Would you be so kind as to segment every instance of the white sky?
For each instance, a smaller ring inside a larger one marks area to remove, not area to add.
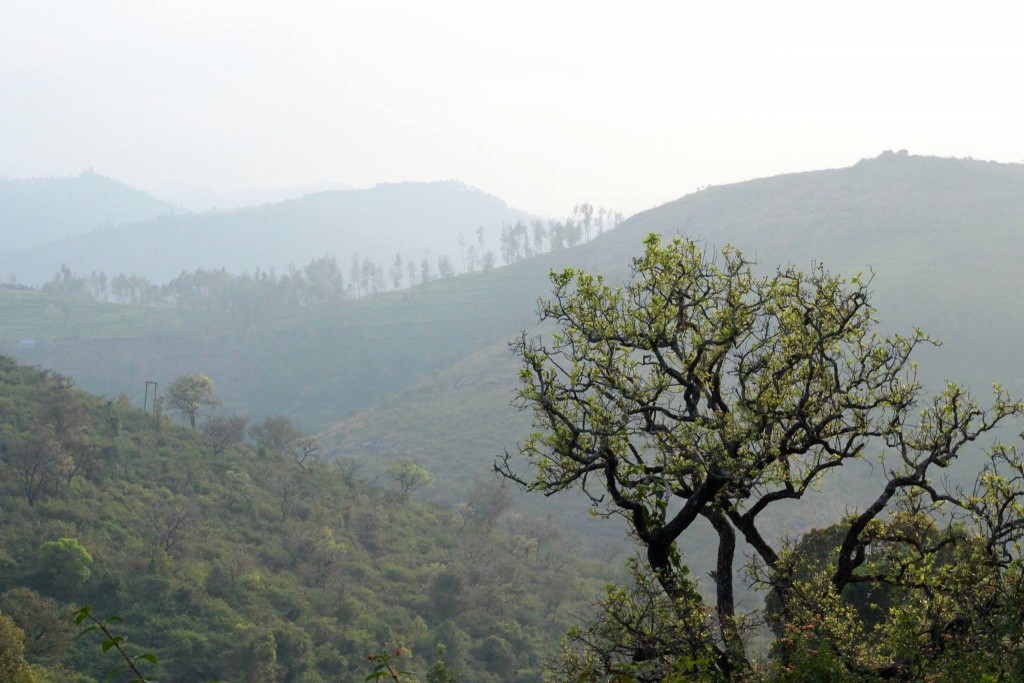
[[[783,172],[845,166],[888,149],[1016,162],[1024,160],[1024,3],[979,1],[737,2],[464,1],[152,0],[0,0],[0,174],[7,177],[74,174],[86,167],[144,189],[178,182],[218,190],[334,181],[366,187],[380,181],[458,179],[497,195],[518,208],[561,217],[582,200],[631,213],[679,197],[707,183],[719,184]]]

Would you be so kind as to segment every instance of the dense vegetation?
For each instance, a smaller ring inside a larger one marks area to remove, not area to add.
[[[119,613],[131,645],[156,654],[161,682],[360,680],[368,669],[366,653],[402,646],[404,668],[426,673],[443,643],[447,665],[473,681],[539,681],[540,668],[574,615],[584,612],[607,568],[577,560],[551,522],[507,511],[508,497],[495,482],[477,482],[456,511],[421,505],[397,488],[373,487],[358,479],[358,463],[350,459],[335,467],[278,452],[263,431],[258,451],[232,440],[218,444],[211,430],[194,430],[152,417],[126,403],[83,394],[65,377],[22,366],[0,356],[0,501],[6,529],[0,544],[0,610],[25,632],[25,655],[55,681],[92,680],[113,666],[90,640],[73,640],[72,607],[90,602],[97,614]]]

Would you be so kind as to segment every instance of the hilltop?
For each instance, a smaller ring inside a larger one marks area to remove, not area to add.
[[[167,184],[151,189],[153,195],[173,203],[193,212],[199,212],[211,210],[227,210],[290,200],[318,192],[355,189],[351,186],[343,183],[322,182],[313,184],[270,187],[257,187],[228,191],[215,191],[204,188],[177,183]]]
[[[6,251],[0,260],[0,271],[14,271],[20,282],[38,285],[49,279],[63,263],[76,272],[137,273],[159,284],[187,271],[198,269],[223,269],[236,273],[275,269],[280,272],[327,254],[335,256],[344,268],[354,256],[390,267],[397,251],[409,262],[446,253],[453,260],[463,259],[465,245],[477,244],[479,227],[487,248],[496,250],[501,225],[531,218],[529,214],[509,208],[502,200],[457,182],[412,183],[382,184],[370,189],[320,192],[283,202],[242,209],[166,216],[67,237],[42,246]]]
[[[18,270],[3,254],[12,250],[28,248],[89,231],[100,226],[111,226],[150,219],[177,211],[174,205],[157,199],[147,193],[98,174],[89,170],[72,177],[53,177],[29,179],[0,179],[0,274],[5,278]],[[53,275],[54,267],[46,276]]]
[[[859,272],[872,277],[872,289],[884,328],[904,331],[915,325],[947,343],[935,358],[938,373],[925,379],[937,381],[946,376],[958,377],[984,390],[996,379],[1024,394],[1024,372],[1017,360],[1016,340],[1024,333],[1024,319],[1013,313],[1024,299],[1024,282],[1016,275],[1018,255],[1024,250],[1024,165],[887,152],[847,168],[785,175],[710,188],[633,216],[619,228],[579,248],[578,264],[620,274],[627,255],[637,254],[641,240],[649,232],[680,234],[702,241],[712,249],[731,243],[767,268],[790,262],[806,268],[816,261],[833,271],[849,276]]]
[[[360,453],[371,460],[385,461],[402,452],[417,452],[427,463],[460,463],[449,475],[453,483],[489,468],[495,456],[528,434],[529,418],[510,408],[516,368],[503,344],[521,329],[539,332],[529,315],[533,300],[550,290],[546,272],[569,265],[604,274],[613,280],[625,278],[630,257],[640,252],[642,238],[651,231],[687,235],[714,249],[730,243],[756,258],[766,271],[783,262],[808,267],[815,261],[846,275],[873,273],[872,288],[883,329],[905,332],[918,325],[945,344],[920,353],[922,380],[935,389],[947,378],[965,382],[983,395],[994,380],[1024,396],[1024,376],[1016,341],[1024,336],[1024,320],[1013,313],[1024,299],[1024,284],[1017,275],[1016,256],[1024,251],[1024,166],[887,153],[849,168],[779,176],[704,190],[630,218],[616,229],[574,249],[503,268],[494,275],[505,280],[508,290],[498,304],[509,315],[505,338],[496,338],[493,346],[337,422],[328,429],[326,443],[341,453]],[[830,515],[841,514],[843,500],[822,501]],[[516,327],[513,318],[529,322]]]

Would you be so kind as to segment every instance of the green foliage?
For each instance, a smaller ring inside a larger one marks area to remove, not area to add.
[[[404,654],[402,648],[396,648],[393,653],[385,652],[368,654],[367,658],[371,663],[373,667],[372,671],[365,677],[364,681],[378,681],[386,679],[397,683],[408,682],[412,672],[399,669],[396,660]]]
[[[293,424],[290,418],[282,415],[276,415],[268,417],[260,423],[250,427],[249,432],[258,447],[269,454],[284,455],[291,448],[292,444],[303,436],[301,431]]]
[[[24,632],[16,626],[13,620],[8,615],[0,614],[0,679],[8,683],[42,683],[41,679],[31,668],[24,655]]]
[[[426,675],[426,683],[461,683],[462,679],[460,675],[455,671],[449,669],[445,661],[445,655],[446,649],[443,644],[439,644],[437,648],[437,659]]]
[[[79,633],[80,637],[96,631],[102,635],[101,649],[104,654],[113,649],[122,661],[109,671],[106,676],[106,680],[112,679],[122,671],[129,671],[133,676],[131,683],[156,683],[143,676],[141,668],[144,662],[154,666],[158,664],[156,656],[151,653],[143,653],[133,656],[126,651],[126,639],[122,636],[114,635],[109,628],[112,624],[120,624],[123,620],[118,616],[114,615],[101,619],[93,615],[91,605],[86,605],[79,609],[75,616],[75,623],[80,626],[86,624]]]
[[[74,630],[70,617],[71,610],[52,599],[41,595],[29,588],[21,586],[7,590],[0,597],[0,611],[12,618],[20,629],[26,633],[26,656],[33,661],[59,664],[67,658],[73,646]]]
[[[91,567],[94,559],[77,538],[64,537],[54,541],[47,541],[40,546],[35,571],[35,580],[42,589],[55,597],[68,599],[74,597],[92,576]]]
[[[212,380],[205,375],[198,373],[191,373],[179,377],[173,381],[166,390],[165,395],[172,408],[188,419],[192,428],[196,428],[196,419],[205,410],[222,404],[220,399],[216,397],[216,388]]]
[[[400,458],[388,464],[386,472],[392,480],[404,499],[417,489],[430,485],[434,481],[433,476],[420,463],[408,458]]]
[[[634,681],[716,681],[717,657],[706,609],[693,581],[683,574],[687,589],[685,596],[672,601],[640,560],[632,559],[628,562],[632,582],[624,586],[608,585],[600,604],[601,611],[599,620],[588,627],[572,627],[563,642],[562,659],[553,666],[559,680],[584,681],[610,680],[622,683]]]
[[[507,513],[471,527],[456,511],[410,502],[395,506],[393,492],[371,486],[313,458],[300,466],[290,454],[258,453],[241,443],[214,454],[208,433],[168,424],[158,432],[151,417],[122,403],[92,397],[67,388],[82,409],[78,426],[53,439],[65,451],[73,439],[86,439],[95,453],[91,466],[54,486],[33,506],[20,494],[17,470],[7,460],[0,464],[0,508],[6,523],[0,542],[0,588],[16,616],[42,605],[51,617],[68,612],[70,602],[95,604],[96,613],[116,613],[126,620],[111,627],[130,653],[147,652],[159,659],[161,683],[193,683],[206,680],[293,681],[360,680],[367,672],[366,653],[403,646],[408,668],[424,676],[436,662],[436,644],[446,644],[446,668],[480,672],[480,683],[498,683],[502,678],[488,670],[470,643],[496,634],[513,648],[522,674],[540,680],[540,663],[553,652],[571,614],[589,609],[585,596],[600,586],[608,569],[569,555],[560,582],[572,588],[558,609],[551,610],[545,595],[553,583],[545,554],[532,552],[542,531]],[[0,357],[0,405],[12,407],[0,413],[0,447],[53,420],[49,399],[66,382]],[[54,680],[101,679],[111,667],[89,638],[82,638],[61,655],[28,650],[29,661],[38,666],[63,661],[67,670]],[[423,593],[428,586],[438,587],[437,600]],[[443,591],[458,586],[457,600]]]
[[[213,454],[220,455],[230,448],[240,445],[244,440],[249,417],[245,416],[215,416],[207,420],[202,427],[202,432],[209,437]]]
[[[304,436],[288,417],[280,415],[269,416],[262,422],[251,427],[250,434],[255,442],[261,454],[289,457],[304,469],[308,463],[319,460],[321,449],[321,443],[316,437]]]

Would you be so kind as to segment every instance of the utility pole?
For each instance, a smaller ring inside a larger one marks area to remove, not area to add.
[[[157,382],[148,380],[144,382],[145,384],[144,412],[148,412],[148,400],[149,388],[151,384],[153,386],[154,404],[153,403],[154,413],[155,413],[157,393]]]

